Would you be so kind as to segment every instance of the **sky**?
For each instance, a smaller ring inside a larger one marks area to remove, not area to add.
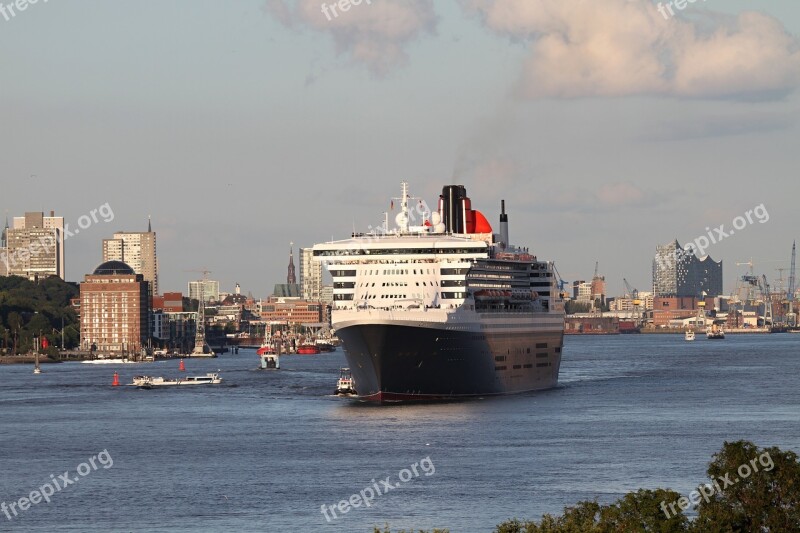
[[[114,220],[98,219],[66,241],[67,279],[78,282],[102,260],[101,242],[117,231],[145,231],[149,215],[157,235],[161,290],[182,290],[205,269],[229,292],[237,283],[257,297],[267,297],[275,283],[285,282],[290,242],[298,249],[379,225],[402,181],[409,181],[412,194],[434,204],[443,184],[464,184],[474,205],[496,225],[501,198],[506,200],[512,241],[553,262],[566,282],[591,278],[597,261],[611,296],[623,292],[623,277],[642,291],[651,289],[655,245],[716,236],[704,252],[724,262],[725,291],[730,293],[752,257],[755,271],[775,282],[790,260],[792,241],[798,236],[800,79],[800,4],[795,0],[699,0],[680,8],[646,0],[373,0],[332,12],[334,2],[278,0],[192,1],[44,0],[9,13],[10,0],[0,0],[0,209],[10,216],[53,210],[75,229],[81,216],[108,203]]]

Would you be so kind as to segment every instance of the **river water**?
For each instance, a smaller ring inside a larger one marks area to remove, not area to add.
[[[252,349],[210,360],[187,360],[188,375],[221,370],[222,386],[147,390],[110,386],[115,369],[125,384],[136,374],[179,376],[177,360],[138,365],[91,365],[72,363],[43,366],[44,373],[35,377],[29,365],[0,366],[0,502],[17,502],[16,513],[0,514],[0,531],[365,531],[388,523],[393,529],[446,527],[452,532],[488,532],[508,517],[536,518],[588,498],[608,503],[637,488],[669,487],[685,494],[706,480],[705,467],[726,440],[750,439],[759,445],[800,451],[800,334],[730,336],[723,341],[685,341],[677,335],[643,335],[566,338],[559,387],[550,391],[501,398],[426,405],[374,406],[332,396],[340,366],[347,366],[342,353],[282,357],[280,372],[257,371],[258,359]],[[62,479],[50,498],[21,511],[18,499]],[[352,506],[336,507],[352,497]]]

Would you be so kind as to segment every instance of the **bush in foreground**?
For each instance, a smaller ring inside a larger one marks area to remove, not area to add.
[[[691,522],[684,514],[684,510],[689,508],[689,499],[671,490],[642,490],[628,494],[613,504],[603,506],[595,502],[585,501],[566,508],[561,516],[545,515],[540,522],[511,520],[497,526],[495,533],[592,533],[637,532],[656,533],[761,532],[768,533],[800,532],[800,463],[794,451],[783,452],[777,447],[760,449],[746,440],[731,443],[725,443],[721,451],[715,455],[707,471],[711,483],[700,487],[692,494],[698,516]]]

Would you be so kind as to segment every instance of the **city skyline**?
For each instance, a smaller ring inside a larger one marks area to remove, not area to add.
[[[193,270],[210,270],[226,293],[237,283],[255,295],[267,295],[286,275],[285,250],[290,241],[302,248],[378,226],[403,180],[431,206],[445,183],[462,183],[496,230],[501,198],[507,201],[512,241],[554,261],[565,281],[588,279],[597,260],[611,296],[623,293],[622,278],[641,290],[651,289],[651,264],[656,245],[676,239],[687,243],[763,204],[771,217],[710,246],[706,253],[725,263],[723,291],[728,293],[752,256],[756,271],[774,281],[789,263],[792,242],[796,237],[797,158],[793,147],[797,137],[800,6],[788,0],[755,4],[741,1],[693,4],[666,20],[654,5],[609,1],[579,9],[557,8],[538,18],[525,7],[536,2],[407,2],[404,28],[378,24],[392,1],[363,5],[328,21],[311,2],[249,1],[219,9],[219,4],[200,0],[192,5],[192,25],[179,25],[186,12],[178,6],[86,4],[83,12],[52,2],[0,22],[6,126],[2,129],[4,186],[0,206],[10,216],[54,209],[72,228],[97,205],[110,204],[117,218],[82,229],[66,245],[67,280],[78,281],[102,262],[101,240],[118,231],[142,231],[150,214],[159,237],[160,292],[184,290]],[[630,69],[631,57],[616,64],[601,53],[592,61],[578,48],[557,50],[555,27],[571,28],[583,39],[637,52],[641,69]],[[727,70],[719,50],[743,51],[762,43],[742,72]],[[667,76],[651,52],[672,53],[678,74],[710,73],[693,84],[678,75]],[[588,82],[551,69],[561,63],[589,72]],[[149,27],[151,38],[133,46],[127,36],[138,27]],[[642,32],[625,33],[618,21],[625,20]],[[382,52],[377,57],[364,53],[366,44]],[[69,51],[52,44],[72,41]]]

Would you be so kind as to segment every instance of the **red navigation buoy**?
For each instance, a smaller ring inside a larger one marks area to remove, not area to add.
[[[119,380],[119,376],[117,372],[116,371],[113,375],[113,379],[112,386],[118,386],[120,385]]]
[[[179,371],[186,371],[185,365],[183,359],[180,359],[179,367]]]

